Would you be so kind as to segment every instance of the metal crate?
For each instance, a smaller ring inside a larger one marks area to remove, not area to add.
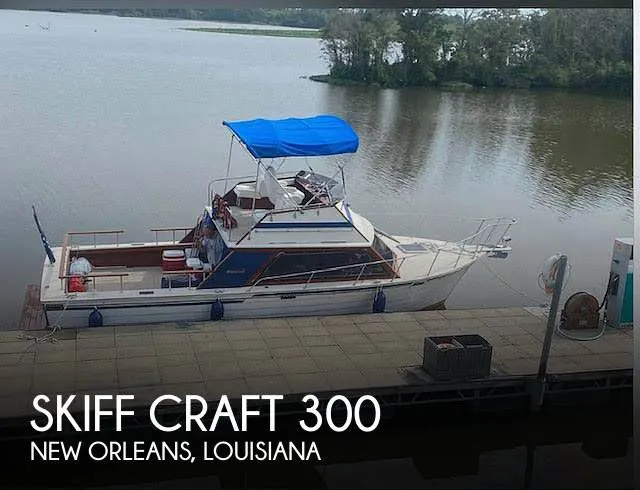
[[[446,381],[476,379],[487,377],[490,373],[492,346],[481,335],[467,335],[426,337],[424,342],[423,369],[437,381]]]

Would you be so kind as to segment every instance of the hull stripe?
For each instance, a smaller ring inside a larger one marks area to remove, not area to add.
[[[318,228],[353,228],[353,225],[349,222],[302,222],[298,223],[294,222],[260,222],[254,227],[257,228],[277,229],[286,228],[311,228],[309,229]]]

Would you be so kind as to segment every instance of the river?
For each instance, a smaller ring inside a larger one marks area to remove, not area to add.
[[[387,231],[451,239],[463,238],[469,217],[514,215],[520,221],[511,233],[514,252],[507,260],[487,260],[471,268],[446,305],[451,308],[529,305],[547,300],[536,281],[543,260],[557,252],[566,252],[572,265],[566,295],[581,289],[600,297],[604,292],[614,238],[632,235],[632,99],[579,93],[481,90],[461,93],[424,89],[389,90],[326,85],[303,78],[328,71],[317,40],[189,32],[179,29],[211,23],[33,12],[1,11],[0,16],[0,161],[2,172],[0,183],[0,268],[5,278],[0,284],[0,326],[7,329],[16,324],[26,284],[37,283],[45,255],[30,212],[33,203],[51,243],[59,244],[66,230],[125,229],[128,241],[152,240],[151,227],[192,224],[205,202],[207,182],[224,174],[229,138],[221,124],[223,119],[301,116],[330,112],[349,119],[361,137],[361,148],[346,167],[347,193],[352,206]],[[630,485],[631,451],[626,449],[608,460],[586,455],[578,436],[538,452],[533,486],[561,485],[551,474],[571,468],[585,480],[601,486]],[[430,480],[438,486],[523,485],[526,451],[521,447],[483,454],[477,479]],[[355,468],[326,467],[324,481],[334,485],[375,485],[377,477],[365,463]],[[412,477],[420,466],[400,454],[389,464],[387,476],[404,470],[407,486],[423,486],[425,475]],[[248,159],[239,158],[237,172],[253,171]],[[332,168],[328,161],[312,165],[317,169]],[[600,415],[590,418],[588,425],[604,419]]]

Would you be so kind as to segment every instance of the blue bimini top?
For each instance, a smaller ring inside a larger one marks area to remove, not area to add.
[[[354,153],[358,150],[359,140],[358,135],[347,122],[338,117],[330,115],[320,115],[315,117],[303,118],[291,118],[275,120],[259,119],[232,122],[228,121],[222,121],[244,145],[255,159],[270,158],[293,157],[324,156],[349,153]]]

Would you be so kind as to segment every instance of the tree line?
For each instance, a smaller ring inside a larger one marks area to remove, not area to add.
[[[168,18],[209,21],[217,21],[254,24],[276,25],[289,27],[308,28],[318,29],[324,27],[329,14],[327,10],[294,8],[282,9],[233,9],[225,8],[200,10],[196,9],[177,8],[173,9],[86,9],[82,10],[74,9],[58,9],[52,11],[61,12],[74,12],[121,16],[125,17]]]
[[[322,31],[322,49],[330,67],[329,80],[376,84],[387,87],[449,85],[492,87],[546,87],[612,91],[632,93],[632,10],[614,9],[552,9],[526,14],[517,9],[464,9],[454,15],[445,14],[442,9],[405,9],[399,10],[353,9],[332,12]]]

